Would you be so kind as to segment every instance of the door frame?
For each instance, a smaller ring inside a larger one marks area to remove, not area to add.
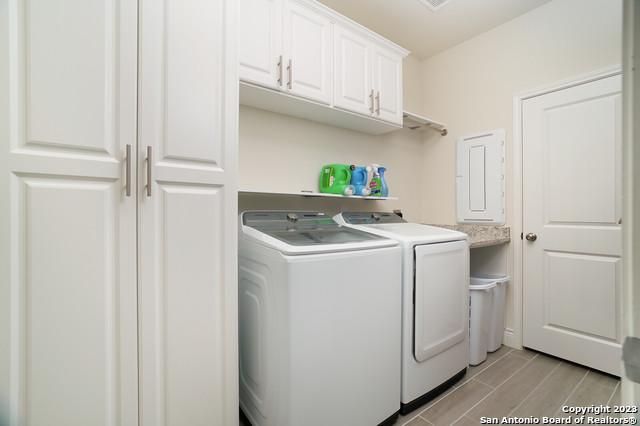
[[[640,241],[640,191],[640,150],[636,149],[640,133],[640,125],[637,119],[640,115],[640,74],[637,66],[640,56],[640,44],[637,40],[640,35],[640,5],[632,0],[625,0],[623,7],[623,61],[624,67],[623,90],[623,161],[623,218],[626,225],[623,229],[623,254],[628,261],[623,266],[623,293],[625,300],[623,304],[623,336],[640,336],[640,315],[638,308],[640,301],[640,286],[637,279],[639,267],[635,266],[640,263],[640,250],[638,250],[638,241]],[[621,387],[621,399],[623,404],[630,405],[637,404],[640,397],[640,384],[630,381],[623,372]]]
[[[512,190],[512,202],[511,231],[513,249],[512,253],[513,259],[512,273],[513,305],[513,328],[505,330],[504,342],[507,346],[522,349],[523,335],[523,243],[522,236],[524,232],[523,225],[523,170],[522,166],[523,158],[523,119],[522,112],[524,100],[583,84],[622,74],[622,66],[617,64],[601,69],[583,74],[548,85],[518,93],[513,96],[513,132],[512,153],[513,157],[511,178],[513,183]]]

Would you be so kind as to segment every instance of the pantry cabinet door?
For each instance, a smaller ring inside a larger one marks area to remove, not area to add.
[[[374,81],[373,85],[375,92],[375,109],[374,116],[386,121],[397,124],[402,125],[403,102],[402,95],[402,58],[382,48],[376,48],[374,55]]]
[[[372,86],[372,62],[371,57],[372,51],[371,42],[358,34],[339,25],[334,25],[334,105],[339,108],[371,116],[374,110],[374,96]]]
[[[138,422],[137,319],[135,182],[131,182],[131,195],[127,195],[126,146],[135,146],[136,126],[137,4],[129,1],[6,0],[0,7],[0,240],[0,425],[135,426]],[[135,148],[131,151],[132,167],[135,167]]]
[[[236,25],[236,0],[140,0],[139,135],[139,222],[140,412],[141,424],[145,426],[222,426],[238,424],[237,305],[237,193],[236,182],[238,93],[237,54],[235,49]]]
[[[284,55],[286,61],[284,65],[284,85],[290,93],[326,104],[330,104],[332,95],[331,87],[332,75],[331,58],[332,53],[331,36],[331,21],[328,16],[314,9],[309,5],[298,0],[285,0],[284,13]]]
[[[238,54],[239,60],[239,76],[242,81],[258,84],[265,87],[274,88],[282,88],[284,67],[282,53],[282,0],[239,0],[239,50]]]

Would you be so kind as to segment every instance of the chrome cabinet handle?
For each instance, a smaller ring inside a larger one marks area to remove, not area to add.
[[[127,143],[126,147],[125,158],[125,195],[130,198],[131,195],[131,151],[132,145]]]
[[[534,233],[527,233],[525,237],[528,241],[532,242],[537,240],[537,235]]]
[[[377,115],[380,115],[380,91],[378,91],[376,97],[376,111]]]
[[[371,91],[369,95],[370,102],[370,106],[369,109],[372,114],[374,113],[374,91],[372,88]]]
[[[283,65],[282,60],[283,62],[283,56],[281,55],[280,54],[279,59],[277,64],[278,70],[278,77],[277,81],[280,87],[281,86],[282,88],[283,80]]]
[[[152,159],[152,148],[151,146],[147,146],[146,167],[147,167],[146,172],[147,181],[146,186],[146,195],[151,198],[152,192],[152,164],[153,166]]]
[[[287,71],[288,69],[288,81],[287,85],[288,89],[292,89],[292,59],[289,59],[288,64]]]

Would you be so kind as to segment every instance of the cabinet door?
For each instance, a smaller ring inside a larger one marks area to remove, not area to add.
[[[63,425],[67,426],[138,425],[137,323],[135,182],[131,182],[131,196],[126,194],[126,145],[135,145],[136,124],[137,4],[130,1],[83,1],[35,0],[5,0],[0,15],[0,156],[0,358],[0,423],[10,425]],[[131,160],[135,168],[135,148]]]
[[[402,99],[402,58],[382,48],[376,48],[374,55],[374,82],[373,86],[375,91],[375,109],[374,116],[386,121],[402,125],[402,114],[403,110]]]
[[[241,80],[272,88],[281,88],[283,84],[282,78],[284,70],[282,54],[282,0],[239,0],[239,21],[240,25],[239,38],[239,76]]]
[[[371,115],[374,110],[374,97],[371,85],[372,75],[371,42],[355,33],[339,25],[334,25],[334,106],[363,114]]]
[[[331,103],[331,21],[327,16],[315,10],[309,5],[298,0],[285,0],[284,23],[284,54],[286,59],[284,70],[284,84],[290,93],[327,104]]]
[[[139,92],[139,235],[140,399],[141,421],[144,426],[205,426],[238,424],[237,346],[237,197],[236,178],[238,97],[237,53],[234,49],[236,33],[236,0],[141,0]]]

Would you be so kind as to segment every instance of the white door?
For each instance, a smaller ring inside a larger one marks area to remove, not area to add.
[[[397,124],[402,124],[403,103],[402,96],[402,58],[382,48],[375,48],[373,56],[373,87],[375,94],[374,116],[386,121]]]
[[[621,301],[621,124],[621,76],[617,75],[525,100],[523,110],[523,229],[528,238],[523,242],[524,318],[523,345],[531,348],[614,374],[620,375]]]
[[[236,31],[235,0],[168,0],[162,3],[154,0],[140,0],[139,135],[139,219],[140,415],[142,425],[193,426],[238,424],[237,347],[237,195],[236,182],[238,91],[237,56],[234,45]]]
[[[0,308],[0,424],[85,426],[113,424],[133,426],[138,422],[136,283],[136,184],[130,180],[131,194],[126,194],[126,145],[136,146],[136,114],[137,4],[130,1],[81,1],[35,0],[27,1],[11,0],[0,6],[0,141]],[[135,167],[135,148],[131,151],[132,167]]]
[[[372,51],[371,42],[352,31],[338,25],[334,25],[334,93],[333,102],[336,107],[363,114],[370,115],[374,113],[374,95],[372,87],[372,62],[371,57]]]
[[[239,0],[239,50],[238,54],[239,60],[239,76],[241,80],[272,88],[282,88],[284,68],[282,52],[282,0]]]
[[[284,71],[284,85],[290,93],[326,104],[331,104],[331,54],[332,50],[331,41],[331,21],[327,16],[311,8],[307,3],[303,3],[298,0],[286,0],[284,8],[284,54],[285,58]]]
[[[469,265],[469,252],[467,240],[446,243],[419,245],[414,248],[415,270],[414,305],[414,358],[419,362],[423,362],[463,341],[468,334],[468,293],[469,269],[460,265]]]

